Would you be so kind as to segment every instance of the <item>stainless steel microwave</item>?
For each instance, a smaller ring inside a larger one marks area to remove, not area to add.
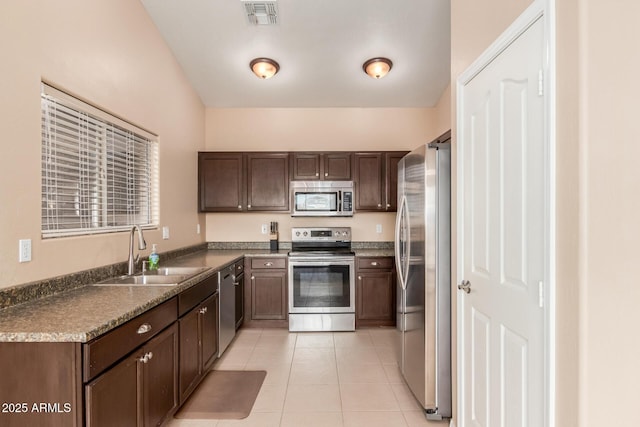
[[[352,181],[291,181],[290,187],[291,195],[292,216],[353,216],[354,187]]]

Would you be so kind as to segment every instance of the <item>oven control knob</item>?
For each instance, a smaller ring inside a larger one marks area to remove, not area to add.
[[[348,234],[348,232],[344,231],[342,233],[343,236],[347,236]]]
[[[300,236],[300,232],[298,231],[296,231],[295,235],[298,236]]]
[[[307,230],[306,232],[305,230],[303,233],[304,236],[307,236],[308,234]]]
[[[339,231],[335,231],[335,236],[339,236],[340,234],[340,232]]]

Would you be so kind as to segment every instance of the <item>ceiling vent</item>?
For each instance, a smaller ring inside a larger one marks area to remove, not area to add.
[[[269,1],[241,0],[244,6],[249,22],[254,25],[274,25],[278,23],[278,12],[276,0]]]

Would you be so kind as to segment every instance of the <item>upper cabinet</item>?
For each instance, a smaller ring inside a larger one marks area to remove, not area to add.
[[[399,160],[408,152],[405,151],[401,152],[368,152],[354,153],[354,162],[355,202],[355,211],[368,211],[391,212],[396,211],[397,207],[397,167]]]
[[[246,190],[244,160],[243,153],[199,152],[198,162],[199,212],[220,212],[241,211],[246,209]]]
[[[256,152],[258,153],[246,153],[247,165],[247,211],[289,211],[289,153]]]
[[[198,161],[199,197],[199,212],[248,212],[255,211],[288,212],[290,208],[289,180],[353,180],[355,184],[354,197],[354,207],[356,212],[396,212],[397,196],[397,167],[399,160],[408,152],[402,151],[384,152],[204,152],[200,152]]]
[[[327,152],[323,153],[305,152],[291,152],[292,174],[292,180],[352,180],[351,167],[351,152]]]
[[[238,153],[218,152],[200,152],[198,166],[199,192],[199,211],[207,212],[280,211],[289,211],[289,154],[274,152]]]

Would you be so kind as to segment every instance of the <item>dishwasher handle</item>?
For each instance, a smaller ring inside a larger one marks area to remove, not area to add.
[[[234,286],[238,286],[240,285],[240,281],[243,280],[244,276],[244,272],[242,272],[237,275],[233,275],[233,278]]]

